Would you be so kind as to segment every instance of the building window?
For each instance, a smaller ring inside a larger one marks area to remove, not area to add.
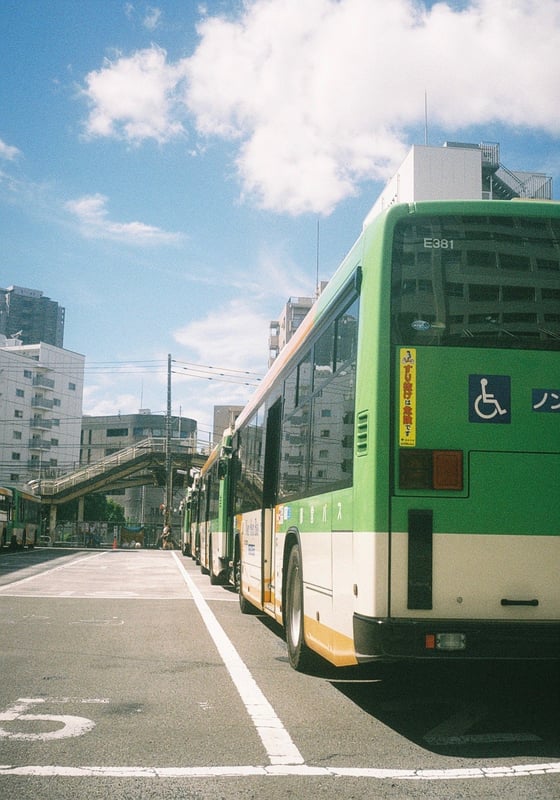
[[[23,439],[22,438],[22,432],[20,431],[13,431],[13,438],[19,440]]]
[[[21,410],[16,409],[14,412],[14,417],[17,418],[23,418],[23,411]]]
[[[59,444],[59,440],[56,438],[51,438],[51,442],[50,442],[52,446],[58,446]]]
[[[12,452],[11,456],[12,460],[19,461],[21,458],[21,456],[19,452]]]
[[[108,438],[113,437],[128,437],[128,428],[113,428],[115,429],[108,428],[106,434]]]
[[[16,396],[20,398],[23,398],[25,395],[25,393],[23,389],[16,388]]]
[[[33,374],[32,375],[32,371],[28,370],[24,370],[23,374],[25,378],[32,378]]]
[[[72,382],[69,382],[68,387],[69,390],[75,391],[76,389],[76,384]]]
[[[13,482],[17,482],[20,480],[20,476],[19,473],[11,473],[10,476],[10,481]]]
[[[53,401],[53,406],[56,407],[60,407],[61,405],[61,400],[56,398],[54,398]]]

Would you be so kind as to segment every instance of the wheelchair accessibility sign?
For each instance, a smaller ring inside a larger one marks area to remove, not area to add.
[[[491,375],[482,375],[470,374],[469,379],[469,422],[482,423],[505,424],[511,423],[511,376]]]

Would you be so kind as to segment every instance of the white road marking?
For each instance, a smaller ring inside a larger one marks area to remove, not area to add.
[[[506,778],[545,775],[560,775],[560,762],[451,769],[395,769],[324,766],[320,767],[306,765],[285,729],[242,661],[175,553],[173,553],[182,575],[250,714],[253,719],[272,762],[268,765],[189,767],[92,766],[27,765],[23,766],[0,765],[0,776],[149,778],[186,779],[216,777],[292,777],[348,777],[378,780],[411,781],[441,781],[489,778]],[[103,704],[111,702],[106,698],[48,698],[28,699],[22,698],[0,716],[0,720],[12,721],[18,718],[63,723],[62,731],[79,730],[78,735],[92,729],[96,723],[85,718],[67,715],[24,715],[30,703],[50,703]],[[441,735],[453,725],[475,719],[472,710],[460,720],[455,716],[430,731],[429,736]],[[106,554],[99,553],[50,569],[49,573]],[[265,725],[267,718],[278,735],[269,739]],[[21,584],[45,574],[44,572],[13,583]],[[11,738],[26,738],[31,734],[11,734]],[[0,592],[11,588],[14,584],[0,587]],[[52,738],[53,731],[49,734],[32,734]],[[243,675],[244,686],[236,684]],[[77,723],[72,729],[72,721]]]
[[[190,767],[92,766],[81,766],[77,767],[46,765],[22,766],[0,765],[0,776],[69,777],[96,777],[178,779],[234,777],[260,777],[264,776],[281,777],[300,776],[304,777],[363,778],[378,780],[417,781],[443,781],[488,778],[501,778],[524,777],[543,775],[560,775],[560,761],[552,763],[436,770],[432,769],[394,769],[338,767],[334,766],[318,767],[304,765],[219,766],[207,767]]]
[[[32,714],[26,712],[33,706],[46,703],[46,698],[21,698],[4,712],[0,712],[0,722],[16,722],[21,721],[25,723],[30,722],[53,723],[58,726],[63,725],[54,730],[37,733],[31,732],[21,732],[0,728],[0,739],[8,739],[26,741],[45,741],[80,736],[90,731],[95,727],[95,723],[88,718],[72,715]]]
[[[173,552],[175,561],[223,661],[263,743],[271,763],[275,765],[302,764],[305,761],[270,704],[256,683],[250,672],[187,572],[177,554]]]

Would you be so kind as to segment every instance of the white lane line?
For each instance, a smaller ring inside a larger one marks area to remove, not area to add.
[[[241,698],[253,722],[265,748],[271,763],[275,765],[287,765],[304,764],[304,759],[272,707],[260,689],[249,671],[181,562],[177,554],[173,552],[173,556],[184,580],[187,585],[195,603]]]
[[[328,767],[318,767],[298,765],[185,767],[95,766],[82,766],[76,767],[48,765],[20,766],[0,765],[0,776],[73,777],[157,778],[180,779],[234,777],[287,777],[298,776],[307,777],[362,778],[378,780],[417,781],[441,781],[489,778],[505,778],[560,774],[560,762],[551,763],[437,770],[433,769],[399,769]]]

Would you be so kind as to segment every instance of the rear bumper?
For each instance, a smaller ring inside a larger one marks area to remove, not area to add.
[[[371,618],[355,614],[353,621],[355,650],[358,661],[429,659],[444,660],[479,659],[502,660],[560,660],[560,622],[554,621],[534,622],[530,621],[446,620]],[[436,644],[441,634],[457,634],[462,638],[464,645],[461,649],[440,649]]]

